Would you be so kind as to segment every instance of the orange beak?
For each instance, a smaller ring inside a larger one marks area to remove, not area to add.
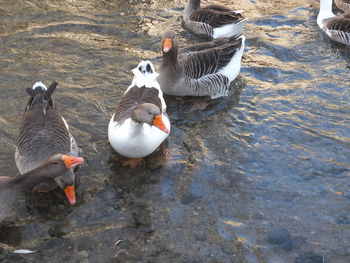
[[[160,114],[156,116],[155,116],[154,120],[152,124],[154,126],[158,128],[164,132],[167,133],[169,133],[169,131],[165,125],[162,119],[162,115]]]
[[[70,169],[75,167],[79,165],[84,163],[84,159],[80,157],[73,157],[71,156],[63,155],[61,159],[63,160],[65,164],[67,169]]]
[[[68,200],[71,205],[74,205],[76,203],[75,188],[74,184],[70,186],[67,186],[64,190],[65,193]]]
[[[165,53],[169,51],[172,47],[172,39],[170,38],[165,38],[163,42],[163,52],[165,52]]]

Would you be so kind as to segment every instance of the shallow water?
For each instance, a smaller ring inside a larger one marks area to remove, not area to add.
[[[53,79],[60,82],[54,96],[78,143],[86,162],[80,171],[80,185],[77,191],[77,205],[69,207],[61,191],[45,194],[29,194],[17,197],[12,209],[0,222],[0,261],[5,262],[251,262],[324,262],[341,263],[350,261],[350,213],[350,161],[350,65],[349,50],[329,40],[316,25],[318,1],[242,1],[234,5],[229,1],[211,1],[244,10],[249,19],[245,27],[246,45],[241,71],[230,96],[211,101],[205,111],[191,110],[192,103],[201,99],[166,98],[172,129],[168,142],[167,159],[157,171],[143,166],[131,170],[110,161],[111,150],[107,137],[107,125],[116,105],[133,78],[131,71],[144,58],[159,64],[161,34],[171,27],[178,33],[181,45],[203,41],[181,27],[181,16],[185,1],[83,1],[79,0],[47,1],[0,1],[0,72],[0,163],[1,175],[17,175],[14,159],[14,146],[27,97],[23,89],[40,80],[49,85]],[[39,251],[33,254],[15,255],[10,252],[22,248]]]

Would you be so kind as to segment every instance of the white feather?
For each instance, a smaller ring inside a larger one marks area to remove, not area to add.
[[[41,87],[45,90],[47,90],[47,89],[46,85],[41,82],[36,82],[33,86],[32,88],[33,90],[37,88],[37,87]]]
[[[229,80],[230,82],[234,80],[236,78],[240,71],[241,65],[241,59],[244,51],[245,45],[245,38],[243,35],[239,37],[242,39],[242,45],[239,50],[237,50],[233,57],[232,57],[230,62],[224,67],[217,72],[220,74],[222,74],[229,78]]]
[[[108,136],[110,143],[114,149],[116,151],[122,155],[129,158],[140,158],[148,155],[155,151],[160,144],[167,138],[169,134],[162,131],[158,128],[154,126],[145,123],[141,124],[135,122],[130,118],[124,121],[121,125],[114,121],[114,114],[109,123],[108,132]],[[162,119],[166,127],[170,133],[170,122],[167,116],[163,113]]]
[[[221,26],[213,29],[213,37],[214,39],[226,37],[230,37],[235,35],[239,35],[242,32],[244,24],[245,24],[246,20],[242,20],[237,23],[233,23]]]
[[[62,116],[62,119],[68,131],[69,131],[69,127],[68,124],[64,118]]]
[[[14,251],[13,252],[13,253],[20,254],[28,254],[37,252],[38,251],[33,251],[25,249],[19,249]]]
[[[145,86],[147,88],[155,88],[159,91],[159,95],[158,96],[161,101],[163,113],[164,112],[166,111],[166,105],[165,101],[163,97],[163,93],[161,89],[159,84],[156,79],[159,75],[155,70],[154,66],[153,66],[152,62],[151,62],[147,60],[145,61],[141,61],[136,68],[135,68],[131,71],[134,73],[134,77],[131,84],[127,89],[124,94],[126,94],[133,86],[141,87]],[[151,70],[149,73],[146,69],[149,64],[151,68]],[[141,72],[139,69],[141,66]]]

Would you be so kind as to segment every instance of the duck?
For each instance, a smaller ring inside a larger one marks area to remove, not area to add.
[[[80,157],[70,156],[62,154],[55,154],[48,159],[40,166],[32,170],[14,177],[4,176],[0,176],[0,191],[16,189],[21,190],[30,190],[37,185],[45,181],[51,181],[58,177],[60,178],[60,186],[64,189],[65,187],[70,185],[74,182],[69,171],[75,167],[84,163],[84,159]]]
[[[66,121],[62,116],[59,110],[56,106],[52,96],[58,84],[55,80],[48,88],[41,82],[36,82],[32,87],[25,89],[29,97],[22,119],[16,146],[15,157],[16,166],[22,175],[39,167],[45,163],[48,157],[58,153],[78,157],[78,147],[76,141],[70,132],[69,127]],[[69,202],[72,206],[76,203],[75,190],[75,173],[72,168],[68,172],[72,180],[70,185],[65,186],[64,191]],[[53,180],[57,183],[51,182],[43,182],[35,187],[34,191],[49,191],[61,185],[62,177],[60,176]]]
[[[350,13],[350,0],[334,0],[335,4],[338,8],[344,12],[348,13],[349,11]]]
[[[333,40],[348,46],[350,45],[350,13],[346,13],[341,15],[335,15],[332,11],[332,0],[320,0],[320,9],[319,13],[317,17],[317,23],[322,30]]]
[[[201,2],[200,0],[189,0],[186,5],[184,11],[183,15],[183,19],[185,26],[195,33],[201,35],[207,36],[216,39],[218,38],[229,37],[240,34],[242,32],[245,21],[241,10],[235,11],[229,9],[225,7],[218,5],[210,5],[203,7],[200,6]]]
[[[177,39],[173,31],[165,32],[162,42],[162,61],[159,67],[159,75],[157,79],[164,94],[175,96],[208,96],[213,99],[228,95],[230,83],[236,78],[240,71],[241,65],[241,60],[245,46],[245,38],[243,35],[217,39],[212,41],[199,43],[188,46],[179,51],[178,46]]]
[[[128,87],[123,96],[110,120],[108,128],[108,139],[113,149],[122,156],[129,159],[121,162],[124,166],[128,165],[133,168],[143,163],[143,158],[154,152],[168,136],[170,132],[170,121],[166,111],[166,104],[161,90],[159,84],[156,79],[158,74],[155,70],[154,65],[149,60],[139,62],[137,67],[132,70],[134,76],[131,85]]]

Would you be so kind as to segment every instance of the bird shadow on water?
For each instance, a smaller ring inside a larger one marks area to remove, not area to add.
[[[29,213],[31,217],[43,220],[54,220],[67,217],[66,216],[74,210],[74,206],[69,204],[62,188],[58,187],[48,192],[28,192],[30,191],[24,193],[25,199],[25,204],[27,213]],[[76,176],[75,179],[75,189],[78,190],[80,183],[80,175],[79,168],[75,169],[74,172]],[[78,203],[81,198],[77,197]]]
[[[47,193],[25,192],[17,192],[15,200],[11,204],[11,211],[5,215],[7,216],[1,219],[0,224],[0,246],[6,250],[14,250],[14,247],[21,246],[25,239],[23,235],[27,232],[26,228],[38,220],[41,222],[48,222],[54,220],[58,220],[62,219],[71,212],[74,208],[66,202],[62,202],[62,200],[66,200],[62,190],[58,188]],[[0,255],[2,255],[1,251]]]
[[[167,104],[167,112],[171,121],[171,123],[177,126],[183,126],[181,125],[192,126],[201,122],[210,120],[220,113],[225,112],[238,105],[239,103],[239,96],[243,89],[246,85],[245,80],[241,77],[239,77],[231,84],[228,96],[221,97],[216,99],[212,99],[208,97],[193,97],[195,96],[179,97],[169,96],[165,95],[165,99]]]
[[[344,45],[333,41],[329,41],[331,42],[331,49],[335,54],[339,54],[347,63],[347,68],[350,69],[350,47]]]

